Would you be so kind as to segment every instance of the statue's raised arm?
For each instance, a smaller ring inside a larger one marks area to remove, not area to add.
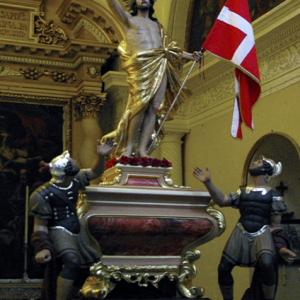
[[[129,26],[129,19],[131,18],[131,14],[130,14],[124,10],[122,6],[117,2],[119,1],[113,0],[106,0],[108,5],[117,19],[123,24],[126,26]]]

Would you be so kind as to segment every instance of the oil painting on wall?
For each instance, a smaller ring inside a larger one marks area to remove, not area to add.
[[[33,228],[33,222],[32,218],[26,218],[26,190],[28,195],[37,187],[50,179],[50,174],[39,174],[39,164],[41,160],[48,162],[55,156],[61,153],[63,149],[63,107],[53,105],[29,104],[11,101],[1,101],[0,102],[0,254],[0,279],[12,278],[22,278],[23,274],[27,272],[30,278],[39,278],[43,272],[33,264],[33,251],[30,245],[30,238]],[[24,264],[28,267],[24,271]]]

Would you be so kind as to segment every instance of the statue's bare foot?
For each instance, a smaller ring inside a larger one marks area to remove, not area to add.
[[[144,151],[139,151],[139,154],[140,158],[145,157],[150,158],[150,155],[146,154],[148,153]]]
[[[129,157],[132,155],[131,151],[130,151],[126,148],[124,148],[121,152],[121,153],[120,157],[124,156]]]

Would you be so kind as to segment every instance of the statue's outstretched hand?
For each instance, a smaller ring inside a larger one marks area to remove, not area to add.
[[[207,182],[211,180],[210,171],[207,167],[206,170],[204,170],[198,167],[195,168],[193,173],[195,178],[196,178],[203,183]]]
[[[35,259],[37,263],[45,263],[51,261],[52,257],[51,258],[51,253],[48,249],[44,249],[40,251],[36,254]]]
[[[203,52],[201,51],[194,51],[192,54],[193,60],[194,60],[200,64],[201,62],[201,57],[203,56]]]
[[[279,250],[279,254],[284,261],[288,264],[292,264],[294,261],[297,255],[292,251],[284,247]]]
[[[98,155],[102,156],[106,156],[107,155],[115,148],[117,144],[114,140],[113,138],[108,138],[101,144],[100,140],[97,140],[97,151]]]

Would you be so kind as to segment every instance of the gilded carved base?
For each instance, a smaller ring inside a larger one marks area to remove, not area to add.
[[[115,288],[116,284],[111,282],[123,280],[129,283],[133,283],[146,288],[150,284],[156,284],[161,281],[161,279],[166,278],[172,281],[176,281],[177,288],[181,295],[188,298],[202,297],[204,290],[195,286],[189,287],[188,286],[192,279],[194,279],[196,275],[196,269],[194,262],[200,258],[200,250],[195,250],[193,251],[188,251],[182,261],[180,265],[175,264],[173,265],[155,265],[151,264],[151,257],[149,260],[149,265],[107,265],[101,262],[95,265],[91,269],[91,275],[86,282],[80,292],[81,296],[87,298],[92,298],[103,299]]]
[[[220,235],[225,230],[225,222],[222,213],[213,208],[208,192],[170,185],[165,182],[165,173],[170,171],[163,168],[149,168],[126,166],[115,166],[105,171],[106,184],[94,185],[88,187],[82,196],[79,211],[83,224],[88,228],[91,238],[98,242],[101,261],[91,267],[91,276],[80,291],[83,298],[104,298],[122,281],[142,287],[156,286],[163,278],[175,282],[178,297],[194,298],[203,296],[203,289],[191,285],[196,275],[195,261],[200,258],[200,251],[196,248]],[[120,175],[120,180],[116,182],[115,177]]]

